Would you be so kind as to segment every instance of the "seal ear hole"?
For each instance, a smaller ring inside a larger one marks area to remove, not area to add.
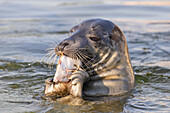
[[[91,40],[96,42],[100,40],[100,38],[96,37],[89,37]]]

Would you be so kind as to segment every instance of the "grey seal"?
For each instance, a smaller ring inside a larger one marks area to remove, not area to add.
[[[118,26],[110,21],[102,19],[91,19],[83,22],[78,25],[74,26],[70,31],[70,36],[64,40],[59,44],[55,48],[55,54],[61,57],[60,63],[57,68],[56,73],[53,79],[47,79],[45,87],[45,95],[49,96],[54,95],[60,95],[60,97],[71,94],[77,97],[88,96],[93,97],[100,96],[117,95],[121,95],[126,93],[130,91],[134,86],[135,79],[133,70],[132,68],[128,50],[127,42],[123,33]],[[67,68],[67,72],[62,66],[62,64],[67,64],[65,63],[73,64],[73,65]],[[72,61],[68,60],[72,58]],[[65,62],[61,64],[61,61]],[[66,74],[60,74],[64,72]]]

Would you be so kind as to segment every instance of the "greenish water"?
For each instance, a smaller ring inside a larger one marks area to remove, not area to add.
[[[163,112],[168,113],[170,110],[170,35],[170,0],[165,0],[160,2],[159,0],[152,1],[135,0],[131,1],[119,0],[115,1],[107,0],[61,0],[51,0],[47,1],[43,0],[8,0],[10,1],[0,0],[0,98],[0,112],[4,113],[33,112],[47,113],[62,112],[124,112],[133,113],[150,112],[154,113],[158,112],[161,113]],[[117,98],[111,97],[102,102],[103,101],[87,101],[83,106],[71,106],[52,101],[42,99],[44,87],[44,83],[46,79],[53,76],[55,72],[55,65],[51,70],[47,64],[41,62],[41,58],[46,54],[46,48],[56,47],[52,42],[58,43],[68,37],[68,32],[71,27],[84,20],[92,18],[102,18],[110,20],[119,26],[124,33],[128,43],[130,55],[136,78],[136,85],[133,91],[128,94],[124,97]]]

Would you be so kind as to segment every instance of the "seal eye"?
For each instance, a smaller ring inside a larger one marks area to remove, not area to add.
[[[96,37],[89,37],[92,41],[96,41],[96,42],[100,40],[100,38]]]

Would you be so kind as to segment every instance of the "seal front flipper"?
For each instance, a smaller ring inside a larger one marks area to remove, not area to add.
[[[83,84],[89,80],[89,74],[85,71],[81,69],[79,69],[79,70],[75,72],[71,75],[70,74],[69,78],[71,81],[72,87],[71,85],[70,94],[75,96],[78,97],[82,97],[83,92],[82,94],[83,90]]]

